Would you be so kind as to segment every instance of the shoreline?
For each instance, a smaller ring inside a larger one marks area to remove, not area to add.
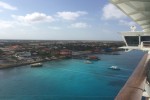
[[[0,69],[5,69],[17,67],[28,65],[36,63],[45,62],[49,61],[47,60],[40,60],[42,61],[29,62],[17,64],[7,64],[3,65],[5,64],[0,64]]]
[[[10,64],[0,64],[0,70],[3,69],[7,69],[17,67],[28,65],[36,63],[46,62],[51,61],[65,60],[66,59],[58,58],[58,59],[44,60],[37,61],[31,62],[20,63],[18,64],[16,63],[15,65],[14,63]]]
[[[2,69],[6,69],[11,68],[23,66],[32,64],[37,63],[50,61],[63,60],[66,58],[58,58],[58,59],[44,60],[37,61],[31,62],[20,63],[16,64],[18,63],[6,64],[0,64],[0,71]],[[97,53],[93,54],[89,53],[91,54],[85,54],[87,55],[86,56],[89,55],[102,54],[108,55],[112,55],[112,51],[111,53]],[[83,57],[81,56],[84,56],[86,55],[83,55],[80,55],[72,57],[74,59],[83,59]]]

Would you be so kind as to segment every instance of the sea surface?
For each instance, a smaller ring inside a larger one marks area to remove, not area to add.
[[[86,60],[73,59],[53,61],[43,63],[43,67],[35,68],[31,68],[31,66],[30,65],[0,70],[0,100],[114,100],[115,97],[119,91],[125,83],[134,70],[138,63],[145,53],[140,51],[123,52],[123,50],[120,54],[121,55],[116,55],[96,54],[102,59],[99,61],[95,61],[94,60],[92,64],[85,64],[84,61]],[[111,66],[117,66],[122,69],[118,71],[116,70],[107,69]]]

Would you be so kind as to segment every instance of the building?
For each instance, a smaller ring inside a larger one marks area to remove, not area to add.
[[[71,56],[72,55],[72,51],[67,49],[62,49],[64,50],[60,50],[60,55],[63,56]]]
[[[31,52],[18,52],[14,55],[17,57],[30,57],[31,56]]]

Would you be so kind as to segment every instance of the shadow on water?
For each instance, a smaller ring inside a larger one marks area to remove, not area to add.
[[[113,80],[111,81],[107,84],[114,87],[115,85],[115,87],[118,86],[119,86],[119,87],[124,85],[126,81],[127,80]]]

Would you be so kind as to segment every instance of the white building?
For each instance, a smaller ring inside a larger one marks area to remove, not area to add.
[[[31,56],[31,52],[18,52],[14,55],[17,57],[30,57]]]

